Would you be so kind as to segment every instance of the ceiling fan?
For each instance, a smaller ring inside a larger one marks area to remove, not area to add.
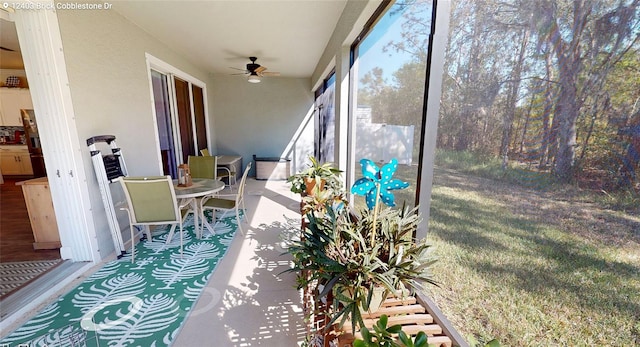
[[[278,76],[281,74],[278,72],[266,72],[267,68],[256,63],[257,57],[249,57],[250,63],[246,64],[246,69],[242,74],[248,75],[247,82],[254,83],[258,83],[261,81],[260,77],[271,76]],[[242,69],[237,69],[240,70]]]

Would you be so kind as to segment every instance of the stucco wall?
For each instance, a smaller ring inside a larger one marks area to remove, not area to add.
[[[83,141],[92,136],[107,134],[116,135],[118,146],[122,149],[130,175],[160,175],[154,128],[154,119],[145,56],[146,52],[207,83],[209,75],[193,66],[186,59],[152,37],[114,11],[105,10],[101,11],[57,11],[79,139]],[[97,239],[101,256],[105,257],[113,252],[113,245],[88,149],[82,164],[86,170]],[[87,148],[83,142],[79,148]]]
[[[263,157],[286,157],[292,159],[294,155],[302,153],[313,153],[313,120],[309,122],[306,133],[300,129],[302,124],[312,111],[313,103],[313,95],[310,90],[310,80],[306,78],[265,77],[260,84],[247,83],[245,76],[214,75],[209,93],[213,99],[212,111],[215,122],[216,143],[218,154],[228,154],[241,155],[245,166],[255,155]],[[255,166],[249,174],[255,176]]]
[[[154,38],[114,11],[57,11],[78,133],[81,142],[94,135],[113,134],[122,150],[131,175],[160,175],[154,128],[154,122],[145,55],[148,53],[206,83],[211,141],[213,153],[242,155],[245,166],[251,160],[253,155],[287,157],[293,159],[292,171],[298,171],[305,163],[304,158],[313,152],[313,119],[309,120],[313,105],[312,78],[286,78],[282,77],[264,78],[261,84],[249,84],[243,76],[211,75],[190,63],[187,58]],[[314,74],[313,85],[317,84],[331,67],[337,48],[345,44],[345,40],[361,29],[353,23],[366,20],[375,6],[355,3],[348,6]],[[106,257],[114,250],[88,150],[82,164],[86,172],[94,221],[101,256]],[[81,143],[79,148],[86,148],[86,144]]]

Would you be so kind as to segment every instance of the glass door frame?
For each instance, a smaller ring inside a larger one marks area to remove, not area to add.
[[[439,116],[440,100],[444,70],[444,63],[449,31],[449,17],[451,10],[451,1],[433,0],[431,31],[426,69],[426,75],[422,116],[422,128],[420,136],[420,147],[419,162],[416,191],[416,202],[419,206],[419,212],[423,218],[415,236],[419,239],[425,238],[427,234],[430,211],[436,141]],[[354,103],[357,90],[358,65],[356,59],[357,49],[360,43],[371,31],[373,27],[395,1],[389,0],[383,0],[382,2],[351,45],[349,51],[349,76],[348,107],[349,113],[347,129],[347,159],[345,176],[347,187],[351,186],[355,180],[356,173],[361,172],[355,156],[355,115],[357,107]],[[348,199],[352,202],[353,197],[350,193]],[[339,146],[345,146],[341,142]]]
[[[175,77],[188,83],[188,89],[189,93],[192,131],[194,146],[197,150],[198,144],[195,115],[195,107],[193,101],[193,86],[202,88],[205,124],[206,129],[205,132],[207,148],[211,149],[211,144],[210,123],[208,115],[207,89],[206,84],[202,81],[147,53],[145,53],[146,59],[150,91],[150,99],[152,106],[152,113],[156,146],[158,158],[159,172],[163,173],[161,150],[160,152],[159,131],[157,125],[157,116],[155,108],[152,81],[152,70],[167,76],[167,85],[169,97],[169,108],[171,113],[171,117],[174,147],[175,147],[175,161],[176,167],[183,163],[183,150],[181,142],[177,112],[177,105],[175,85]]]

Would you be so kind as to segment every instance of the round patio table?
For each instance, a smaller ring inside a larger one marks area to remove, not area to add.
[[[215,179],[194,178],[192,181],[192,185],[188,187],[178,187],[178,180],[173,180],[176,197],[179,201],[183,199],[189,199],[194,198],[191,204],[194,212],[194,224],[196,227],[196,236],[200,238],[203,234],[205,226],[210,231],[212,235],[215,234],[213,227],[208,222],[204,215],[199,202],[199,198],[206,196],[215,194],[224,189],[225,185],[222,181]],[[171,233],[167,238],[167,242],[169,242],[173,236]]]

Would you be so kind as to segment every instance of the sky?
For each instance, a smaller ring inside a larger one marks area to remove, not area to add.
[[[401,11],[394,11],[399,7],[395,4],[380,20],[359,46],[359,74],[358,78],[361,79],[367,72],[376,67],[381,67],[383,70],[383,75],[388,84],[392,82],[392,74],[411,58],[410,54],[398,52],[391,50],[383,53],[383,47],[392,41],[400,41],[402,38],[402,24],[406,21],[402,14],[411,9],[411,6],[405,8]],[[431,11],[425,11],[428,16]]]

